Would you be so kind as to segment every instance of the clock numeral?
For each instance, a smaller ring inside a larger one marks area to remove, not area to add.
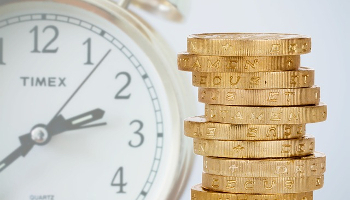
[[[115,174],[112,180],[111,185],[112,186],[120,187],[118,192],[116,193],[126,193],[123,189],[127,184],[128,183],[124,183],[123,178],[123,167],[120,167]]]
[[[4,61],[3,60],[3,38],[0,38],[0,65],[5,65]]]
[[[132,94],[125,95],[121,95],[122,92],[128,87],[131,82],[131,77],[129,73],[125,72],[121,72],[116,75],[116,79],[120,76],[125,76],[127,78],[127,82],[126,83],[118,92],[115,96],[115,99],[129,99],[131,95]]]
[[[93,65],[93,63],[91,61],[91,38],[88,38],[83,44],[83,45],[87,45],[87,62],[83,64],[88,65]]]
[[[35,26],[30,32],[30,33],[34,32],[34,50],[30,52],[35,53],[40,53],[40,51],[38,49],[38,26]]]
[[[53,26],[47,26],[43,29],[43,33],[47,32],[45,31],[49,29],[50,29],[54,31],[54,36],[45,46],[42,51],[42,53],[57,53],[58,49],[58,47],[55,49],[49,49],[53,42],[55,42],[59,35],[59,31],[57,27]],[[34,34],[34,50],[30,52],[35,53],[41,53],[38,48],[39,44],[38,45],[39,41],[38,36],[39,38],[38,30],[38,26],[36,26],[29,32]]]
[[[143,126],[143,122],[139,120],[134,120],[129,124],[131,125],[135,123],[138,123],[139,125],[139,126],[138,130],[133,133],[136,134],[141,137],[140,138],[140,139],[138,144],[134,145],[130,139],[129,144],[129,146],[136,148],[141,146],[143,144],[144,140],[144,135],[141,133],[139,132],[142,130]]]

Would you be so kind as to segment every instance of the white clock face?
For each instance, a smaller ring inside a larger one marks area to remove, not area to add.
[[[157,199],[165,179],[168,165],[172,165],[171,140],[168,136],[174,130],[178,130],[178,124],[173,124],[167,101],[166,90],[153,64],[142,49],[125,33],[116,26],[99,16],[76,7],[47,2],[35,3],[15,4],[7,8],[8,12],[0,16],[0,166],[0,200],[24,200],[53,199],[58,200],[81,199],[121,199],[126,200]]]

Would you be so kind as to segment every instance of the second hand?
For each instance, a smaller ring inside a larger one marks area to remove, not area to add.
[[[111,51],[112,50],[109,50],[98,63],[88,75],[78,87],[74,92],[64,104],[58,111],[55,115],[50,121],[51,121],[56,118],[65,107],[75,95],[80,89],[84,84],[96,70],[105,59]]]

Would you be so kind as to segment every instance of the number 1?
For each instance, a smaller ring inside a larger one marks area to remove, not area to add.
[[[83,64],[88,65],[93,65],[93,63],[91,61],[91,38],[88,38],[83,44],[83,45],[87,44],[87,62]]]
[[[38,26],[36,26],[29,32],[32,33],[34,32],[34,50],[30,52],[35,53],[40,53],[40,51],[38,49]]]
[[[3,38],[0,38],[0,65],[5,65],[4,61],[3,60]]]

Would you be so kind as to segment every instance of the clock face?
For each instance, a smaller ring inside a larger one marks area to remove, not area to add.
[[[159,198],[160,191],[166,184],[166,177],[170,165],[178,165],[171,160],[178,150],[171,145],[173,131],[179,131],[180,125],[172,120],[177,116],[171,113],[165,86],[154,64],[143,49],[122,30],[102,17],[77,7],[50,2],[32,3],[14,4],[6,7],[0,17],[0,180],[0,199],[5,200],[19,199],[23,200],[52,199],[58,200],[77,199],[121,199],[125,200],[154,199]]]

